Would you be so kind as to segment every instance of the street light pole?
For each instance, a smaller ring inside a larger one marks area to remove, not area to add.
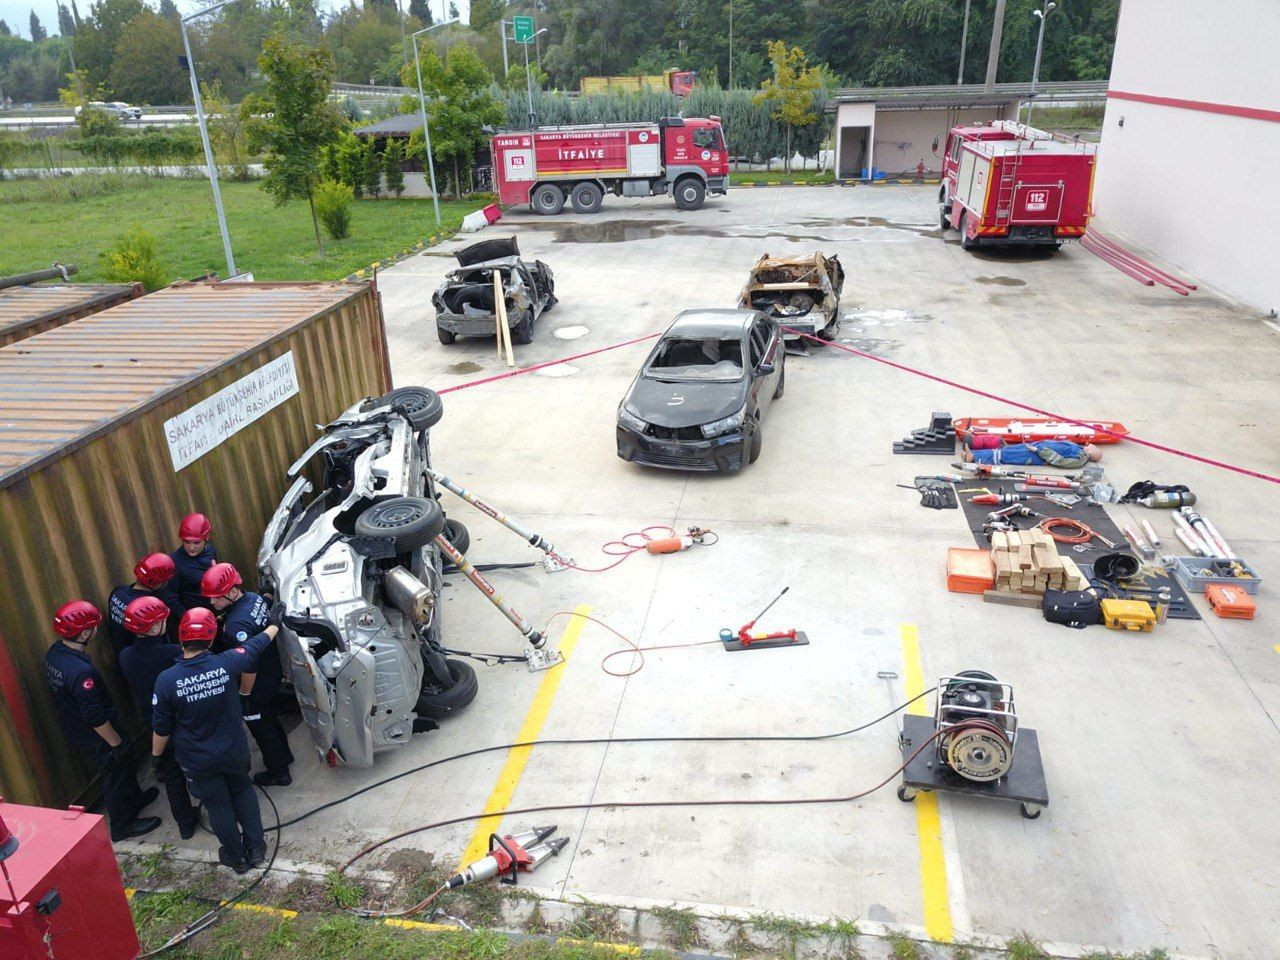
[[[959,64],[957,85],[962,85],[964,81],[964,71],[967,40],[967,36],[969,25],[971,0],[966,0],[965,5],[959,60]]]
[[[229,280],[237,275],[228,228],[220,191],[215,160],[204,115],[201,96],[187,30],[188,21],[219,9],[234,0],[221,1],[181,18],[180,23],[185,53],[188,66],[195,108],[220,228]]]
[[[538,31],[527,41],[523,43],[526,74],[526,80],[529,126],[531,130],[536,127],[536,115],[533,108],[532,91],[532,82],[528,50],[529,46],[535,41],[540,34],[547,32],[549,28],[543,28]]]
[[[459,18],[455,18],[423,28],[411,35],[413,47],[420,107],[424,136],[424,148],[428,162],[429,174],[435,219],[438,227],[442,225],[430,138],[428,120],[421,74],[420,57],[417,40],[418,36],[435,29],[459,22]]]
[[[1028,104],[1027,125],[1030,126],[1037,92],[1038,77],[1040,66],[1047,19],[1050,12],[1056,8],[1056,3],[1046,2],[1043,10],[1038,9],[1033,11],[1033,15],[1040,19],[1039,32],[1031,82],[1030,99]]]
[[[500,28],[500,33],[502,41],[502,46],[504,70],[503,82],[505,83],[510,70],[507,43],[507,25],[510,21],[504,19],[499,20]]]

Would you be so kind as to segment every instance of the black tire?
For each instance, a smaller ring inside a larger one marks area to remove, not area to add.
[[[443,535],[459,553],[465,555],[470,545],[469,532],[463,524],[455,519],[446,518]]]
[[[673,190],[674,199],[677,207],[683,210],[696,210],[703,206],[705,199],[705,186],[697,176],[687,176],[677,180]]]
[[[897,789],[896,794],[899,800],[905,803],[913,802],[915,796],[909,797],[906,794],[906,789],[905,785],[900,785]]]
[[[441,398],[435,391],[425,387],[411,386],[394,389],[379,398],[366,401],[360,409],[366,411],[379,407],[396,406],[408,414],[411,426],[416,431],[433,427],[443,416],[443,406]]]
[[[1043,810],[1038,809],[1030,813],[1026,804],[1020,804],[1020,812],[1022,817],[1029,820],[1033,820],[1039,818]]]
[[[512,344],[526,345],[533,342],[533,313],[531,308],[527,308],[522,312],[520,320],[510,329]]]
[[[945,184],[940,185],[938,201],[940,205],[946,206],[947,196],[947,189]]]
[[[748,464],[754,464],[760,457],[762,450],[763,437],[761,424],[758,418],[752,421],[753,426],[748,441]]]
[[[437,331],[439,342],[444,345],[450,345],[455,343],[457,335],[440,327],[437,327]]]
[[[358,537],[392,537],[397,552],[408,552],[422,547],[444,532],[445,526],[444,514],[438,502],[432,499],[413,497],[394,497],[377,503],[363,511],[356,519],[353,529]]]
[[[557,215],[563,210],[566,198],[563,190],[557,185],[548,183],[537,186],[530,197],[530,205],[535,212],[542,215]]]
[[[944,232],[950,229],[950,209],[944,204],[940,204],[940,230]]]
[[[426,681],[415,706],[418,716],[436,720],[445,719],[459,712],[473,701],[478,691],[478,679],[474,670],[467,662],[454,659],[446,659],[453,685],[442,689],[435,684],[433,676],[428,672]]]
[[[972,240],[968,237],[968,212],[966,211],[961,214],[959,225],[962,249],[971,250],[977,246],[976,242]]]
[[[782,361],[778,383],[772,398],[776,400],[782,397],[784,393],[785,383],[785,361]]]
[[[578,183],[574,186],[570,195],[570,200],[575,211],[584,214],[592,214],[598,212],[601,206],[603,198],[603,192],[597,184],[587,181]]]

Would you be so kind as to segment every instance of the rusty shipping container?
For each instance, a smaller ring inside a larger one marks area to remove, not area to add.
[[[380,298],[370,284],[327,283],[281,284],[200,283],[171,287],[0,349],[0,612],[0,794],[13,801],[61,806],[95,791],[93,765],[64,742],[43,680],[43,657],[53,640],[50,615],[65,600],[82,596],[103,607],[114,584],[131,581],[134,561],[152,550],[176,550],[178,520],[191,511],[210,515],[219,556],[236,564],[251,583],[261,534],[284,491],[285,470],[316,436],[315,424],[327,422],[360,397],[382,395],[391,385]],[[119,706],[131,702],[104,636],[89,648]]]
[[[143,295],[144,289],[140,283],[126,284],[65,284],[29,285],[0,289],[0,347],[93,314]]]

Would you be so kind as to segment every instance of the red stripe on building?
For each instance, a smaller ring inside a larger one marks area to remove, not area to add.
[[[1158,96],[1114,90],[1109,90],[1107,94],[1108,98],[1118,99],[1223,115],[1233,116],[1270,122],[1280,122],[1280,111],[1201,101]]]

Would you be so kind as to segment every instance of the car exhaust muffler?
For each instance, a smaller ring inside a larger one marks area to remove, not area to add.
[[[435,602],[435,595],[423,582],[402,566],[397,566],[387,571],[385,577],[385,591],[392,604],[412,622],[420,626],[425,625],[430,622]]]

